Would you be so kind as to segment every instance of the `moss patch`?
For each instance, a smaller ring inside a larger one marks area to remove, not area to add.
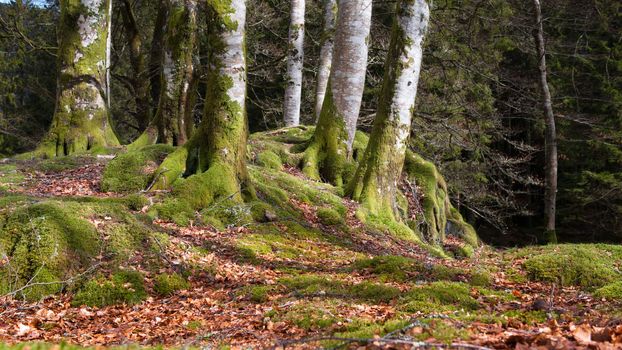
[[[166,156],[174,150],[174,147],[167,145],[159,144],[147,146],[138,150],[125,153],[119,155],[109,162],[104,171],[101,185],[102,191],[121,192],[130,192],[143,190],[147,188],[154,179],[155,172],[160,164]]]
[[[332,226],[343,225],[345,222],[343,217],[336,210],[329,208],[320,208],[317,212],[317,216],[320,222],[325,225]]]
[[[470,286],[463,283],[451,282],[436,282],[420,287],[415,287],[404,296],[401,301],[403,305],[402,309],[409,312],[416,312],[418,311],[427,312],[434,309],[436,305],[445,306],[456,309],[475,310],[479,308],[480,304],[471,294]],[[443,310],[441,308],[437,311]]]
[[[283,166],[281,159],[277,154],[271,151],[262,151],[257,157],[257,164],[264,167],[276,170],[281,170]]]
[[[154,286],[153,288],[156,293],[161,296],[169,296],[180,290],[188,289],[190,285],[181,275],[174,273],[172,274],[161,274],[157,275],[154,279]]]
[[[75,306],[85,305],[101,307],[110,305],[121,304],[136,304],[146,299],[147,295],[144,286],[143,276],[139,272],[133,271],[122,271],[113,274],[111,278],[107,279],[100,277],[87,282],[74,297],[71,303]]]
[[[319,296],[323,295],[335,297],[351,298],[378,303],[384,303],[396,298],[400,293],[399,289],[383,284],[379,284],[368,282],[363,282],[355,284],[349,284],[339,280],[331,279],[317,275],[303,275],[294,277],[281,279],[280,282],[290,290],[296,294],[303,296]]]
[[[610,300],[622,301],[622,281],[618,281],[613,283],[606,285],[596,290],[594,294],[595,297],[602,298]]]
[[[552,245],[544,247],[528,248],[519,251],[514,255],[530,257],[523,263],[529,279],[557,283],[564,286],[576,285],[588,289],[598,288],[615,281],[622,279],[622,275],[619,271],[622,261],[622,247],[602,244],[590,245],[572,244]]]

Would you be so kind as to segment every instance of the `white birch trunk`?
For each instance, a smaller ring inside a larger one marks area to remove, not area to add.
[[[319,119],[329,79],[333,53],[334,41],[334,34],[337,12],[337,0],[324,0],[323,5],[324,15],[322,45],[320,53],[320,59],[317,76],[316,102],[315,107],[315,114],[316,120]]]
[[[299,125],[300,118],[301,95],[304,52],[303,44],[304,42],[305,0],[291,0],[291,14],[288,43],[288,56],[284,105],[284,121],[286,126],[294,126]]]
[[[329,85],[332,94],[334,107],[343,120],[348,134],[347,145],[348,155],[351,152],[364,89],[366,71],[367,65],[369,37],[371,24],[372,0],[340,0],[339,5],[338,16],[330,81]]]
[[[411,118],[414,108],[422,61],[423,50],[422,46],[429,20],[429,8],[425,0],[403,0],[398,4],[389,53],[385,67],[385,75],[379,99],[378,111],[367,148],[353,180],[348,189],[354,199],[363,202],[371,213],[392,219],[397,211],[396,200],[397,186],[403,167],[411,125]]]

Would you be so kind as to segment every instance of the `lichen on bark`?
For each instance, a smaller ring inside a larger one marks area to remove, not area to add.
[[[35,156],[51,157],[60,156],[118,145],[118,140],[109,122],[109,99],[110,31],[111,0],[61,0],[60,5],[59,43],[58,60],[59,70],[58,74],[56,108],[50,129],[39,146],[34,152]]]

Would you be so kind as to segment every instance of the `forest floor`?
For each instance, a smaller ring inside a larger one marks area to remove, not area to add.
[[[303,215],[303,222],[274,221],[262,224],[278,230],[257,232],[251,225],[217,230],[210,226],[180,226],[172,222],[153,220],[153,227],[169,237],[158,254],[167,262],[154,271],[142,260],[146,254],[138,249],[123,264],[144,273],[147,296],[137,303],[94,307],[73,304],[74,293],[67,292],[38,301],[24,301],[14,292],[0,297],[0,341],[12,344],[23,342],[69,343],[83,346],[131,344],[220,348],[412,348],[414,343],[421,347],[473,348],[518,349],[538,348],[571,349],[599,349],[622,348],[622,303],[603,299],[585,279],[590,279],[591,266],[577,266],[587,254],[599,254],[587,260],[610,259],[604,262],[618,274],[622,263],[622,247],[602,245],[568,245],[502,250],[485,246],[477,249],[471,257],[446,259],[436,256],[415,242],[398,239],[387,233],[365,231],[354,215],[355,204],[343,199],[348,211],[345,224],[335,226],[322,223],[313,205],[290,199]],[[0,197],[18,196],[32,201],[73,200],[87,196],[103,200],[120,197],[120,193],[102,193],[99,186],[106,159],[87,157],[67,165],[42,167],[26,162],[0,163]],[[180,273],[189,283],[165,296],[153,292],[157,274]],[[96,227],[111,219],[104,215],[90,218]],[[446,247],[449,251],[463,243],[451,237]],[[127,212],[138,215],[148,211],[146,207]],[[538,262],[557,264],[561,266],[542,267]],[[293,176],[301,176],[295,169],[285,168]],[[0,266],[7,263],[7,255],[0,257]]]

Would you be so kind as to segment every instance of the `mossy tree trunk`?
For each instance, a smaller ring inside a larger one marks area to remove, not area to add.
[[[397,5],[390,46],[385,67],[385,74],[382,89],[380,93],[378,110],[368,145],[354,177],[346,190],[353,199],[362,203],[370,214],[395,220],[397,211],[396,195],[398,190],[397,186],[402,173],[414,106],[422,60],[422,46],[429,19],[429,8],[425,0],[401,0]]]
[[[324,100],[330,73],[333,53],[335,24],[337,13],[337,0],[323,0],[323,10],[324,14],[323,19],[323,25],[322,44],[320,53],[317,77],[316,99],[315,108],[315,117],[317,122],[319,118]]]
[[[542,104],[545,120],[545,190],[544,205],[546,236],[546,240],[553,243],[557,242],[556,233],[556,204],[558,163],[557,154],[556,127],[552,104],[551,94],[549,88],[547,78],[546,54],[540,0],[533,0],[535,22],[536,28],[534,31],[534,36],[538,58],[539,80],[542,96]]]
[[[123,0],[123,9],[122,14],[125,33],[129,47],[130,62],[133,70],[133,75],[131,83],[136,106],[136,118],[140,130],[146,129],[151,119],[152,112],[149,91],[149,77],[146,62],[146,57],[139,28],[136,19],[130,0]]]
[[[342,175],[344,166],[351,154],[364,87],[368,52],[368,37],[370,32],[372,4],[371,0],[353,0],[341,2],[339,6],[332,64],[328,85],[323,105],[314,135],[304,155],[302,167],[305,174],[314,179],[323,179],[341,187],[343,183]]]
[[[187,120],[188,114],[187,112],[189,101],[193,100],[189,96],[193,75],[193,57],[195,50],[197,25],[196,20],[196,14],[197,0],[168,0],[169,15],[164,36],[162,61],[161,66],[160,93],[157,111],[149,127],[129,148],[133,149],[149,144],[160,143],[178,146],[186,143],[192,131],[192,120]]]
[[[285,91],[283,117],[286,126],[297,126],[300,122],[300,114],[302,83],[302,78],[304,55],[304,46],[305,4],[305,0],[291,0],[291,12],[288,42],[288,52],[287,71],[285,79],[286,86]]]
[[[60,0],[59,48],[58,52],[59,70],[55,113],[50,130],[34,153],[38,156],[52,157],[66,155],[120,144],[109,122],[109,78],[111,34],[111,0]]]
[[[159,103],[161,83],[161,75],[163,56],[163,46],[166,26],[169,10],[169,5],[168,0],[158,0],[158,10],[154,26],[149,56],[149,67],[150,93],[152,102],[156,107]]]
[[[245,103],[246,97],[246,58],[245,37],[246,5],[245,0],[208,0],[208,46],[207,84],[208,90],[206,95],[204,116],[201,125],[191,140],[183,147],[169,156],[161,165],[159,171],[160,176],[155,185],[155,189],[165,188],[185,172],[189,174],[196,174],[199,181],[209,193],[210,199],[203,199],[201,203],[206,204],[218,198],[226,198],[235,201],[240,201],[256,197],[248,174],[246,164],[246,154],[248,131]],[[189,190],[193,191],[193,186],[189,186]]]

